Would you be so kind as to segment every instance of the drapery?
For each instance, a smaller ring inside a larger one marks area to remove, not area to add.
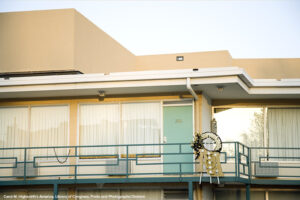
[[[120,119],[120,108],[119,104],[88,104],[84,105],[80,105],[79,137],[80,145],[115,145],[119,144]],[[95,147],[91,148],[80,148],[80,155],[91,155],[114,154],[118,154],[118,148],[114,147]]]
[[[68,106],[36,106],[34,107],[6,107],[0,108],[0,146],[5,148],[10,147],[36,147],[59,146],[64,146],[68,145],[68,131],[69,121]],[[34,156],[54,156],[55,154],[53,148],[47,149],[32,149],[27,151],[27,159],[32,160]],[[6,157],[12,157],[16,156],[19,160],[24,160],[24,150],[12,150],[6,151],[0,151],[0,155]],[[56,153],[59,155],[65,155],[68,149],[56,149]]]
[[[82,190],[77,190],[77,195],[80,196],[87,196],[91,198],[89,199],[134,199],[153,200],[153,199],[158,200],[163,199],[162,197],[162,193],[163,191],[159,189],[153,189],[141,190],[135,189],[135,190],[115,189],[106,190],[104,189],[80,189]]]
[[[4,107],[0,109],[0,148],[21,147],[29,147],[29,132],[28,127],[29,129],[28,122],[28,107]],[[24,159],[24,150],[0,150],[0,157],[17,157],[19,161]],[[6,160],[1,160],[4,161]]]
[[[147,144],[160,143],[161,129],[161,106],[159,102],[135,103],[111,104],[94,104],[80,105],[80,132],[79,137],[80,145],[107,145],[130,144]],[[124,147],[119,148],[113,147],[92,148],[84,147],[80,151],[80,155],[90,155],[115,154],[119,153],[126,154],[126,148]],[[160,148],[159,146],[150,146],[133,146],[129,147],[129,154],[144,153],[158,153]]]
[[[160,143],[161,127],[161,106],[159,102],[149,103],[127,103],[122,105],[122,135],[124,144],[149,144]],[[144,153],[158,153],[160,148],[159,146],[155,146],[151,145],[152,146],[137,146],[129,148],[129,154]]]
[[[269,143],[269,147],[291,147],[300,148],[300,108],[268,108],[268,121]],[[269,156],[288,157],[300,157],[300,151],[293,149],[290,150],[286,149],[279,150],[270,150]],[[293,158],[289,159],[284,158],[286,161],[290,160],[294,160]]]
[[[58,146],[68,146],[69,118],[68,106],[61,105],[63,106],[39,106],[31,107],[30,116],[30,146],[33,147]],[[30,160],[34,156],[50,156],[61,155],[67,155],[68,149],[66,148],[49,148],[45,149],[34,149],[30,150]],[[60,160],[64,160],[64,158],[60,158]]]

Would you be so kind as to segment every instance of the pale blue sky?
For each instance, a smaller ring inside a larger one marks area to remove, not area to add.
[[[138,0],[140,1],[118,1],[114,0],[108,1],[94,0],[0,0],[0,12],[35,10],[66,8],[75,8],[99,27],[110,35],[133,53],[137,55],[190,52],[221,50],[229,50],[233,57],[237,58],[290,57],[300,57],[300,0],[214,0],[206,1],[202,0],[176,1],[167,0],[163,1],[156,0],[152,1]]]

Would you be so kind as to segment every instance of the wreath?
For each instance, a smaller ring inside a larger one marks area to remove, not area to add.
[[[201,149],[205,149],[208,151],[216,152],[220,152],[222,149],[222,142],[220,138],[216,133],[210,132],[205,132],[201,134],[202,133],[197,132],[194,137],[194,141],[192,142],[191,147],[193,149],[196,156],[195,159],[198,159],[200,155],[200,151]],[[207,148],[206,143],[207,145],[206,140],[210,139],[213,142],[209,143],[214,145],[213,149],[211,148]]]

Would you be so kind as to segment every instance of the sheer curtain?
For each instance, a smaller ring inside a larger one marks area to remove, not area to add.
[[[161,106],[159,102],[153,103],[127,103],[122,105],[122,136],[124,144],[147,144],[160,143],[161,127],[160,119],[161,115]],[[134,147],[129,147],[129,154],[144,153],[158,153],[160,148],[159,146],[138,146]],[[126,153],[125,149],[123,149],[123,153]]]
[[[268,120],[269,142],[269,147],[293,147],[300,148],[300,109],[294,108],[269,108],[268,111]],[[270,150],[270,156],[289,157],[300,157],[300,150]],[[288,160],[293,160],[292,158]]]
[[[80,130],[79,137],[80,145],[115,145],[119,144],[120,118],[120,108],[119,104],[96,104],[91,105],[80,105],[80,113],[79,132]],[[118,154],[118,148],[114,147],[106,147],[98,148],[92,147],[94,148],[80,148],[80,155],[91,155],[114,154]]]
[[[30,130],[30,146],[33,147],[56,146],[68,146],[69,118],[68,106],[37,106],[31,107]],[[48,148],[46,149],[32,149],[30,152],[30,160],[34,156],[54,156],[55,154],[60,155],[66,155],[69,149],[65,148]]]
[[[28,107],[4,107],[0,109],[0,148],[19,147],[29,147],[28,115]],[[0,157],[17,157],[19,161],[24,159],[24,150],[0,150]]]

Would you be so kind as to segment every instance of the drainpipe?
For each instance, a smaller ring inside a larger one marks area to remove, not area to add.
[[[188,90],[192,95],[194,98],[194,100],[198,100],[198,97],[192,87],[190,82],[190,78],[188,77],[186,80],[186,86]]]

